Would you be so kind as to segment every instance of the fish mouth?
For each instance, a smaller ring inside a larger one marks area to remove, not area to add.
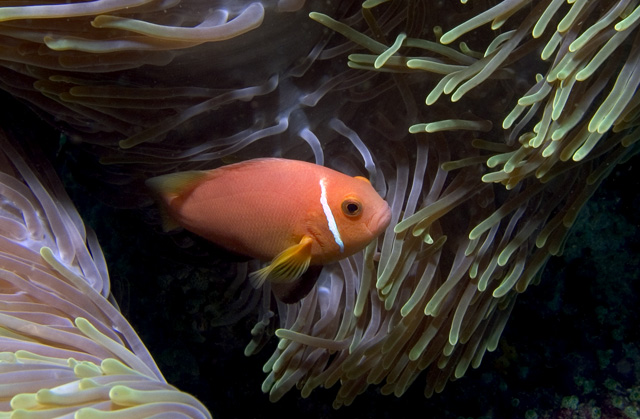
[[[368,224],[367,222],[367,227],[371,234],[375,237],[379,235],[389,226],[391,219],[391,213],[390,208],[387,203],[386,208],[379,210],[370,220]]]

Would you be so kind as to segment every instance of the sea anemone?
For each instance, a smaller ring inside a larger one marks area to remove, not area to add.
[[[236,150],[249,145],[248,130],[265,131],[263,135],[254,135],[253,141],[283,131],[276,126],[269,130],[263,125],[272,122],[254,115],[249,120],[241,114],[250,115],[255,102],[278,87],[279,75],[304,71],[320,51],[308,51],[322,31],[300,9],[305,1],[249,2],[163,2],[139,0],[120,2],[101,0],[64,4],[0,7],[1,58],[3,70],[0,76],[2,88],[55,117],[55,124],[76,140],[103,146],[116,146],[123,149],[137,147],[125,160],[144,155],[145,161],[169,164],[189,159],[210,160],[226,154],[206,152],[234,146]],[[140,144],[162,141],[168,134],[170,142],[180,138],[180,150],[160,146],[144,147]],[[272,104],[278,113],[287,105],[284,101]],[[106,162],[111,162],[106,151],[102,148],[99,152]],[[216,141],[211,143],[210,132],[216,132]],[[231,121],[221,116],[237,113]],[[260,26],[264,19],[268,19],[269,27]],[[239,137],[240,127],[245,128],[244,137]],[[235,135],[223,140],[226,131]],[[331,6],[319,6],[323,10],[334,10]],[[296,63],[307,54],[312,55]]]
[[[2,170],[0,174],[0,239],[2,252],[0,258],[0,377],[0,415],[20,415],[24,417],[57,417],[73,415],[78,418],[97,417],[98,411],[118,411],[119,417],[148,417],[159,413],[172,414],[176,417],[203,418],[211,417],[206,408],[191,395],[179,391],[167,383],[144,345],[110,298],[109,279],[106,264],[96,237],[85,226],[51,167],[45,161],[39,160],[37,176],[30,165],[14,148],[4,133],[0,132]]]
[[[470,20],[455,21],[461,16],[450,15],[451,22],[441,21],[435,4],[413,2],[400,6],[391,2],[364,2],[362,11],[344,19],[348,24],[315,12],[310,17],[338,32],[369,53],[349,52],[349,68],[380,73],[407,103],[414,99],[409,89],[424,92],[430,122],[412,123],[407,128],[417,146],[410,156],[389,146],[380,168],[390,185],[387,196],[395,217],[378,250],[372,245],[364,255],[341,262],[339,269],[327,270],[315,291],[296,308],[288,307],[276,335],[282,340],[265,369],[270,372],[263,387],[275,401],[296,384],[305,397],[316,387],[341,383],[334,406],[348,404],[370,384],[382,384],[381,393],[402,395],[423,370],[427,370],[425,396],[442,391],[447,381],[463,376],[469,365],[478,366],[486,351],[494,351],[517,296],[538,276],[549,256],[561,253],[566,235],[582,206],[614,166],[637,152],[631,145],[638,139],[638,56],[640,45],[636,28],[640,9],[625,2],[589,3],[538,2],[532,9],[527,1],[472,7]],[[384,110],[385,102],[368,110],[371,118],[397,120]],[[462,43],[459,51],[444,45],[466,35],[473,47]],[[540,62],[520,62],[538,52]],[[436,106],[450,93],[452,105]],[[432,28],[432,35],[426,40],[426,28]],[[446,33],[436,23],[452,28]],[[504,117],[504,107],[514,106]],[[482,27],[491,22],[491,33]],[[510,89],[503,80],[517,84]],[[360,128],[359,135],[372,138]],[[614,53],[616,60],[605,60]]]
[[[117,196],[142,194],[136,184],[152,174],[195,168],[212,168],[227,162],[259,156],[278,156],[315,161],[354,175],[367,175],[392,208],[392,223],[387,232],[363,252],[324,269],[314,290],[298,304],[285,304],[273,298],[268,286],[246,299],[248,307],[258,304],[260,315],[245,354],[255,354],[275,334],[279,344],[263,370],[268,373],[262,388],[274,402],[295,386],[307,397],[317,387],[340,385],[333,407],[349,404],[370,385],[381,385],[381,393],[401,396],[426,369],[426,396],[443,390],[446,383],[480,364],[485,352],[495,350],[518,294],[537,281],[549,256],[560,254],[569,230],[585,202],[614,167],[638,152],[638,74],[640,6],[632,1],[514,1],[461,3],[428,1],[298,2],[215,4],[201,14],[202,2],[133,2],[125,9],[102,0],[80,4],[94,9],[82,11],[78,4],[37,6],[60,14],[37,14],[40,8],[8,7],[1,10],[3,88],[43,110],[58,127],[106,166],[92,166],[106,184],[117,184]],[[247,263],[239,265],[237,278],[243,281]]]

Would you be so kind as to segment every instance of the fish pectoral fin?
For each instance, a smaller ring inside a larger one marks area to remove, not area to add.
[[[257,271],[253,272],[248,276],[253,288],[260,288],[266,280],[276,283],[288,283],[296,280],[308,269],[311,258],[312,238],[305,235],[298,244],[292,246],[286,249],[276,256],[269,265]]]

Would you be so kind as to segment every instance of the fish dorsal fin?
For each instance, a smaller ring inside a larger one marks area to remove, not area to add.
[[[261,287],[266,280],[275,283],[288,283],[297,280],[308,268],[310,263],[311,257],[312,237],[304,235],[298,244],[292,246],[286,249],[276,256],[268,266],[250,274],[249,279],[253,287],[257,288]]]
[[[354,176],[354,178],[365,182],[371,184],[370,180],[362,176]]]
[[[159,195],[169,197],[175,197],[192,189],[200,183],[203,179],[207,177],[209,172],[205,171],[188,171],[184,172],[172,173],[148,179],[145,183],[150,189]]]

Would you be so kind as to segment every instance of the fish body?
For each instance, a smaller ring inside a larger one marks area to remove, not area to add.
[[[256,287],[266,280],[278,283],[295,281],[312,265],[321,265],[342,259],[359,251],[384,231],[390,222],[390,208],[364,177],[351,177],[326,167],[302,161],[274,158],[263,158],[237,163],[211,170],[175,173],[150,179],[146,183],[158,196],[171,220],[186,229],[228,249],[264,261],[272,261],[270,265],[249,276]]]

